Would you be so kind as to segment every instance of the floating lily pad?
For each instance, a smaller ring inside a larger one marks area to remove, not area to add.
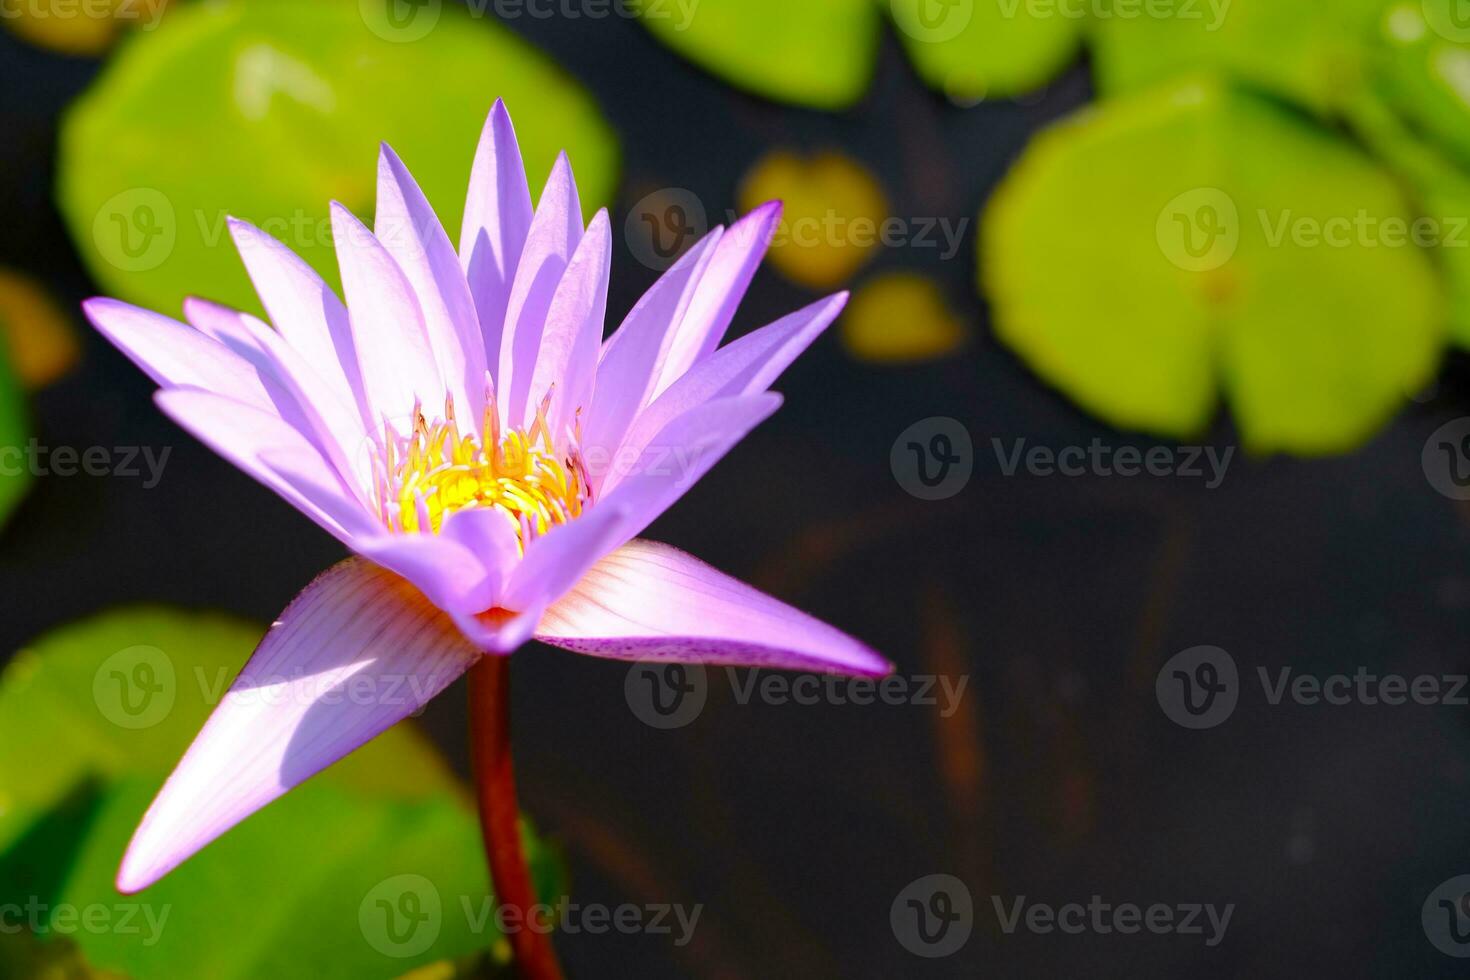
[[[893,0],[889,5],[899,36],[917,71],[928,84],[960,102],[1019,95],[1045,85],[1076,57],[1084,31],[1086,6],[1053,0]]]
[[[822,109],[841,109],[856,103],[868,86],[877,52],[881,18],[872,0],[673,0],[634,0],[642,22],[665,45],[723,79],[747,91],[777,100]]]
[[[1061,13],[1054,0],[723,0],[634,0],[645,26],[667,46],[738,88],[778,101],[827,110],[850,108],[865,94],[875,68],[883,22],[890,20],[924,82],[960,101],[1019,94],[1044,84],[1074,56],[1082,30],[1083,19]]]
[[[740,209],[747,212],[771,200],[784,201],[782,220],[774,236],[768,260],[791,281],[816,289],[831,289],[848,281],[875,253],[882,243],[885,223],[889,216],[887,198],[877,178],[863,164],[834,150],[809,157],[778,149],[760,159],[743,178],[738,194]]]
[[[1444,292],[1429,257],[1412,239],[1413,213],[1392,176],[1350,143],[1270,102],[1203,78],[1107,103],[1042,135],[1024,155],[985,213],[980,269],[999,336],[1043,376],[1087,409],[1119,426],[1183,438],[1202,432],[1224,394],[1247,446],[1253,450],[1316,454],[1349,450],[1371,435],[1431,375],[1444,341]]]
[[[143,812],[264,630],[223,617],[130,609],[57,631],[17,654],[0,681],[0,896],[35,897],[39,939],[74,943],[91,966],[137,978],[307,976],[351,978],[392,977],[440,960],[472,956],[503,941],[485,914],[488,894],[477,821],[464,792],[424,740],[405,724],[396,727],[247,820],[140,895],[120,898],[112,884],[124,847]],[[530,840],[536,879],[555,894],[558,862],[546,848]]]
[[[165,12],[169,0],[27,0],[20,2],[8,1],[0,21],[17,36],[37,46],[68,55],[95,56],[104,53],[125,30],[153,30]]]
[[[1416,132],[1448,154],[1460,167],[1470,166],[1470,24],[1450,35],[1452,21],[1432,15],[1441,6],[1447,19],[1456,0],[1431,0],[1425,3],[1403,3],[1395,5],[1384,19],[1382,35],[1382,55],[1378,62],[1377,87],[1393,110]]]
[[[14,271],[0,268],[0,332],[10,356],[14,374],[24,388],[34,390],[56,381],[74,366],[80,355],[80,347],[76,331],[56,302],[38,281]]]
[[[10,353],[0,344],[0,525],[5,520],[24,494],[30,483],[29,471],[16,456],[16,451],[24,447],[30,431],[26,400],[19,380],[12,371]]]
[[[1136,0],[1102,0],[1092,23],[1093,66],[1098,91],[1109,96],[1137,90],[1199,71],[1215,70],[1323,113],[1332,111],[1356,97],[1366,74],[1371,43],[1385,7],[1385,0],[1191,0],[1151,0],[1145,7]]]
[[[914,273],[896,272],[875,277],[855,292],[840,322],[842,344],[852,357],[870,363],[899,365],[925,362],[950,354],[966,341],[968,333],[964,322],[948,308],[941,287],[932,280]]]
[[[147,306],[173,312],[191,292],[254,310],[257,306],[225,227],[227,213],[253,221],[290,245],[332,282],[337,281],[327,202],[337,198],[366,218],[373,210],[378,143],[389,141],[408,163],[448,228],[458,232],[475,144],[493,99],[503,96],[514,115],[534,186],[538,187],[559,150],[569,151],[589,211],[609,201],[616,183],[616,139],[586,93],[553,63],[496,21],[451,4],[403,5],[373,0],[226,0],[172,9],[155,31],[135,34],[68,114],[61,138],[59,197],[71,234],[103,290]]]

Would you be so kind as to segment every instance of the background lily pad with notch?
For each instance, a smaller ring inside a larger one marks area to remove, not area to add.
[[[984,213],[980,271],[999,337],[1039,373],[1086,409],[1115,425],[1180,438],[1200,435],[1225,397],[1246,446],[1256,452],[1331,453],[1351,449],[1369,436],[1432,375],[1445,339],[1443,286],[1427,253],[1406,239],[1414,214],[1394,177],[1351,143],[1281,107],[1207,76],[1111,101],[1053,128],[1029,147]]]
[[[366,220],[373,212],[378,144],[386,140],[401,154],[456,241],[476,142],[493,101],[502,96],[512,111],[533,187],[537,192],[559,150],[569,152],[588,213],[610,200],[617,180],[617,139],[586,92],[544,56],[499,23],[450,4],[415,7],[419,20],[404,23],[367,17],[356,0],[226,0],[216,3],[179,5],[155,30],[133,36],[65,117],[57,192],[73,239],[104,292],[173,314],[186,295],[197,294],[247,309],[259,309],[224,225],[227,213],[255,222],[296,250],[332,283],[338,281],[327,204],[337,198]]]
[[[40,939],[73,942],[90,966],[140,979],[184,977],[245,978],[304,975],[352,980],[395,977],[417,966],[468,956],[503,945],[488,913],[488,886],[475,810],[460,785],[419,734],[403,723],[251,817],[140,895],[122,898],[112,885],[124,848],[145,809],[257,642],[263,629],[221,616],[132,608],[56,630],[16,655],[0,678],[0,854],[0,899],[44,904]],[[562,895],[560,858],[529,836],[533,872],[543,897]],[[71,918],[92,907],[108,920],[104,928],[78,928]]]

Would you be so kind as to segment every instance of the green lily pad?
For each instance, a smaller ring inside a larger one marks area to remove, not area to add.
[[[665,45],[738,88],[775,100],[822,109],[848,108],[861,97],[870,81],[879,41],[880,18],[872,0],[672,0],[634,0],[641,22]]]
[[[1064,0],[957,0],[893,0],[889,6],[900,37],[917,71],[926,83],[961,102],[1019,95],[1045,85],[1076,57],[1084,31],[1081,5],[1070,5]]]
[[[13,373],[6,345],[0,343],[0,525],[24,496],[30,482],[29,471],[19,459],[13,458],[24,446],[29,434],[29,426],[26,399],[20,383]]]
[[[642,22],[666,46],[742,90],[778,101],[825,110],[847,109],[859,101],[868,88],[876,62],[885,10],[922,80],[960,102],[1020,94],[1045,84],[1076,54],[1084,20],[1056,9],[1057,0],[700,0],[632,0]]]
[[[223,617],[145,609],[116,612],[57,631],[19,653],[0,680],[0,861],[0,900],[31,904],[26,917],[37,938],[74,944],[92,967],[140,979],[188,976],[222,978],[305,975],[336,978],[395,977],[419,966],[505,947],[487,913],[489,892],[476,817],[463,790],[420,735],[401,724],[242,823],[137,897],[120,897],[112,884],[123,850],[148,804],[264,630]],[[559,861],[549,849],[529,838],[534,872],[544,894],[558,894]]]
[[[393,0],[227,0],[178,6],[156,29],[132,37],[68,114],[62,129],[58,194],[71,235],[104,290],[149,307],[173,311],[187,294],[201,294],[248,309],[258,309],[224,224],[227,213],[255,222],[290,245],[330,281],[337,281],[327,202],[337,198],[365,218],[373,212],[378,142],[391,142],[413,171],[456,239],[475,145],[494,98],[504,97],[514,116],[534,187],[564,147],[573,161],[589,212],[610,200],[616,183],[616,139],[587,94],[547,58],[495,21],[450,4],[403,5]]]
[[[1396,114],[1415,132],[1445,152],[1461,167],[1470,167],[1470,22],[1457,33],[1451,33],[1453,21],[1448,19],[1458,0],[1430,0],[1424,3],[1396,3],[1384,19],[1381,52],[1377,75],[1378,89]],[[1442,16],[1434,14],[1441,6],[1445,11]]]
[[[1130,92],[1200,71],[1216,71],[1324,113],[1332,112],[1355,97],[1363,83],[1373,35],[1386,5],[1384,0],[1182,0],[1102,0],[1091,30],[1095,80],[1100,93],[1110,96]]]
[[[1427,253],[1412,241],[1413,214],[1393,177],[1351,143],[1270,102],[1206,77],[1110,102],[1057,127],[1033,142],[984,214],[981,272],[999,336],[1039,373],[1088,410],[1114,424],[1174,437],[1197,436],[1213,418],[1223,393],[1249,450],[1317,454],[1344,451],[1369,438],[1405,397],[1428,381],[1442,348],[1445,318],[1442,286]]]

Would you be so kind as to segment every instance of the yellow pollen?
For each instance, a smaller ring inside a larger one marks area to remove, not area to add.
[[[543,403],[529,432],[516,429],[501,433],[492,394],[479,433],[461,434],[450,400],[446,405],[444,418],[431,423],[417,411],[412,431],[406,438],[388,429],[384,434],[386,450],[380,456],[378,499],[381,518],[391,531],[405,533],[439,532],[450,514],[475,508],[495,510],[504,516],[516,534],[522,553],[532,539],[580,516],[587,499],[587,479],[576,452],[558,454],[545,415],[548,400]]]

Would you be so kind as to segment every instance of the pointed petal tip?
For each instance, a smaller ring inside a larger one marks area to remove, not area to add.
[[[382,141],[379,145],[379,167],[386,166],[396,173],[406,172],[406,168],[400,156],[388,142]]]
[[[112,308],[117,301],[105,296],[94,296],[81,301],[80,307],[85,315],[95,323],[98,315],[104,315],[107,310]]]
[[[769,225],[773,227],[778,224],[783,213],[785,205],[782,199],[772,199],[759,205],[738,219],[732,227],[758,227]]]
[[[130,896],[143,891],[156,882],[162,875],[149,872],[136,866],[139,862],[135,860],[131,845],[117,873],[114,883],[116,889],[121,895]]]

